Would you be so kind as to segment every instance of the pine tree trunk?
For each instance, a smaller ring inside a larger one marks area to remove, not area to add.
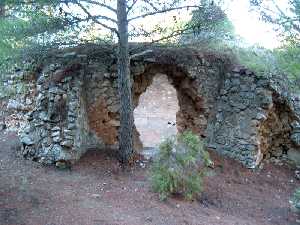
[[[0,18],[5,16],[5,5],[4,5],[5,4],[0,2]],[[0,0],[1,1],[1,0]]]
[[[129,62],[129,57],[128,34],[128,28],[127,11],[126,13],[127,5],[126,0],[118,0],[117,5],[117,12],[118,26],[119,40],[118,63],[118,84],[120,100],[120,120],[119,143],[119,155],[121,163],[128,163],[133,153],[133,109],[131,89],[130,73]]]

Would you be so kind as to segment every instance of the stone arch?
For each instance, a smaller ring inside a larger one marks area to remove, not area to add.
[[[190,130],[203,137],[206,136],[205,132],[207,125],[208,115],[209,117],[208,109],[205,98],[201,94],[199,90],[199,80],[191,78],[190,74],[178,66],[166,64],[152,63],[153,64],[146,65],[143,72],[134,75],[133,80],[133,97],[134,109],[138,106],[140,96],[145,92],[147,88],[151,85],[156,74],[165,74],[168,78],[171,85],[176,89],[179,106],[179,110],[176,116],[176,122],[179,133],[185,130]],[[141,140],[140,142],[139,137],[139,133],[135,127],[135,139],[134,137],[135,146],[138,150],[142,148]]]
[[[278,146],[277,139],[281,138],[283,142],[299,151],[300,147],[300,100],[292,99],[283,83],[264,78],[241,66],[235,66],[227,57],[191,49],[177,49],[156,47],[131,56],[131,71],[133,88],[134,105],[137,106],[139,97],[151,83],[154,76],[158,73],[165,74],[176,90],[180,109],[177,116],[177,124],[180,131],[188,129],[206,138],[207,147],[238,160],[251,169],[256,167],[261,160],[261,156]],[[23,147],[21,151],[25,157],[36,159],[41,162],[50,164],[61,161],[67,161],[76,162],[90,147],[118,149],[118,132],[120,123],[117,72],[116,65],[116,58],[110,48],[93,47],[92,52],[89,48],[70,49],[57,52],[57,57],[51,57],[51,61],[47,62],[37,77],[37,91],[34,109],[28,117],[28,124],[20,136]],[[138,133],[135,128],[135,147],[139,144]],[[65,116],[55,116],[60,108]],[[272,135],[273,130],[278,132],[277,136]]]
[[[296,145],[295,140],[293,143],[293,138],[291,138],[293,134],[293,128],[292,124],[297,119],[290,107],[283,101],[279,97],[277,93],[273,93],[272,97],[273,101],[269,106],[262,121],[258,124],[258,140],[259,145],[258,147],[259,155],[257,164],[263,159],[269,159],[271,158],[280,160],[283,158],[288,156],[289,151],[295,149]]]
[[[176,115],[179,109],[177,94],[176,90],[173,86],[168,80],[168,77],[164,74],[156,74],[153,79],[153,82],[139,98],[138,104],[134,110],[134,123],[140,135],[140,139],[142,142],[144,149],[152,149],[158,146],[161,142],[163,140],[169,137],[178,133],[176,122]]]

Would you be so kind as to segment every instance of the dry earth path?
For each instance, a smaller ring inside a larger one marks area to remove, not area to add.
[[[135,167],[131,171],[123,172],[118,169],[115,160],[98,151],[90,151],[70,170],[59,170],[52,167],[44,167],[36,163],[16,157],[13,147],[16,138],[15,134],[1,134],[0,139],[0,225],[7,225],[158,225],[295,225],[295,215],[290,211],[288,201],[291,194],[300,183],[294,179],[293,169],[286,166],[265,165],[261,171],[251,171],[242,167],[239,163],[213,155],[216,164],[216,168],[206,182],[205,191],[200,199],[189,203],[178,197],[170,199],[164,202],[159,201],[157,194],[151,192],[149,182],[147,178],[148,168]]]

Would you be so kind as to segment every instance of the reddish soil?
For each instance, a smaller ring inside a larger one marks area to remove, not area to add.
[[[265,165],[261,171],[251,171],[244,168],[238,163],[228,159],[221,158],[214,154],[212,156],[216,163],[216,168],[211,172],[215,174],[206,179],[204,192],[201,198],[192,202],[188,202],[180,198],[171,198],[164,202],[159,201],[157,194],[151,192],[149,182],[147,178],[148,165],[144,168],[135,167],[131,171],[123,172],[116,166],[116,161],[97,151],[90,151],[70,170],[59,170],[53,167],[44,167],[36,163],[17,157],[12,147],[16,136],[12,134],[7,135],[1,134],[0,142],[0,224],[7,225],[120,225],[254,225],[296,225],[296,216],[290,211],[288,200],[294,190],[300,183],[294,179],[293,169],[286,166],[277,166],[270,164]]]

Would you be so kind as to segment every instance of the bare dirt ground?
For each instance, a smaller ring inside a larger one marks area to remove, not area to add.
[[[240,164],[228,159],[223,159],[214,154],[212,156],[216,164],[215,175],[208,178],[205,183],[205,190],[201,198],[192,202],[188,202],[178,197],[170,199],[164,202],[159,201],[157,194],[151,192],[147,174],[148,168],[135,167],[131,171],[123,172],[119,170],[114,159],[109,158],[104,154],[98,151],[90,151],[70,170],[59,170],[53,167],[44,167],[36,163],[17,157],[15,153],[11,148],[16,137],[14,134],[1,134],[0,139],[0,225],[122,225],[249,225],[296,225],[296,216],[290,211],[288,201],[291,194],[300,183],[294,179],[294,170],[286,166],[267,165],[260,171],[252,171],[242,168]]]

